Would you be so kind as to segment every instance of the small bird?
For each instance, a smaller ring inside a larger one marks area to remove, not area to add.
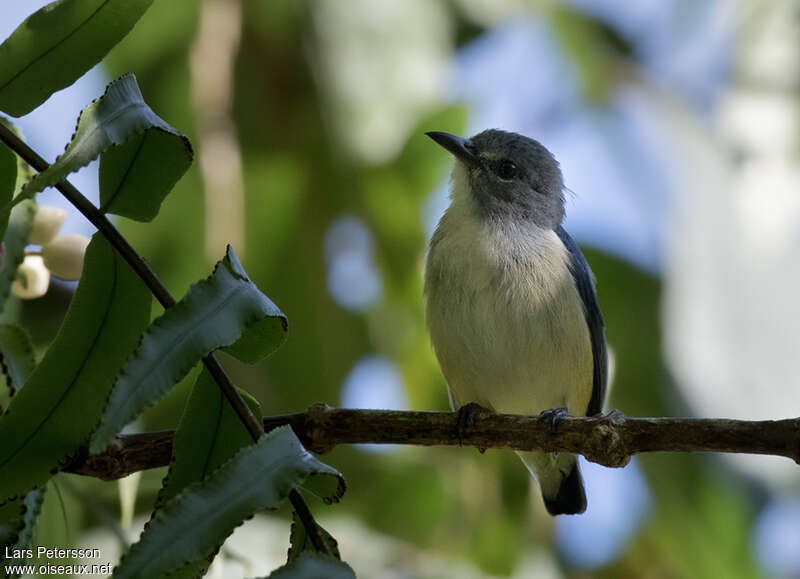
[[[450,202],[430,241],[425,271],[426,320],[432,344],[445,378],[452,408],[465,410],[477,404],[494,412],[533,415],[547,412],[555,422],[566,413],[575,416],[600,414],[603,406],[608,373],[604,323],[594,287],[594,277],[579,247],[561,226],[564,216],[563,174],[552,154],[541,143],[519,134],[491,129],[467,139],[443,132],[425,133],[456,157],[451,179]],[[552,515],[583,513],[586,508],[586,497],[576,455],[564,453],[517,452],[539,484],[547,511]]]

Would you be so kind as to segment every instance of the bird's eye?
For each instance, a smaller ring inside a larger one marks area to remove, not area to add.
[[[516,164],[509,160],[503,160],[497,165],[496,172],[498,176],[502,179],[506,180],[510,180],[517,176],[518,168]]]

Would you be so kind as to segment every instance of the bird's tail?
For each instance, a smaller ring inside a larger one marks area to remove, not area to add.
[[[546,509],[553,516],[563,514],[579,514],[585,511],[587,504],[583,482],[576,455],[561,453],[557,455],[551,453],[529,452],[517,452],[525,465],[538,482],[541,490]]]

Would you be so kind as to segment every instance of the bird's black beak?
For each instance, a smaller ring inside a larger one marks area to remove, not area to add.
[[[469,166],[474,167],[479,164],[479,158],[474,154],[474,150],[469,140],[446,132],[431,131],[424,133],[441,146],[453,154],[458,159],[459,159]]]

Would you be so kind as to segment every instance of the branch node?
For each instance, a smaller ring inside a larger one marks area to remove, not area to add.
[[[617,409],[612,409],[605,415],[601,416],[615,426],[619,426],[625,423],[628,419],[627,415],[623,412]]]
[[[590,454],[585,454],[587,459],[611,468],[621,468],[627,465],[632,458],[622,435],[622,429],[627,421],[627,416],[619,410],[612,410],[605,415],[598,417],[598,422],[594,429],[589,441]]]
[[[592,451],[592,456],[586,456],[591,460],[612,468],[621,468],[627,465],[631,461],[631,456],[626,448],[622,438],[614,425],[601,424],[596,427],[597,439],[590,447]]]

